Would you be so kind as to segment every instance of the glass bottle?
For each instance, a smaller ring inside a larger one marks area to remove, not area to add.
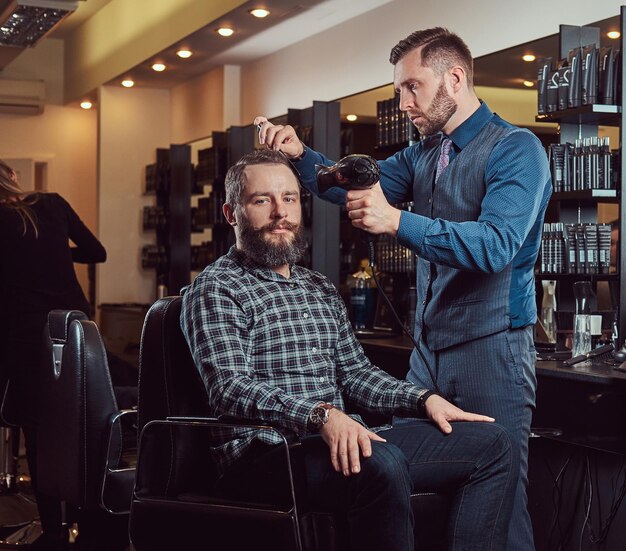
[[[556,314],[556,309],[557,309],[555,292],[556,288],[556,280],[547,280],[542,282],[543,290],[543,295],[541,313],[541,322],[551,343],[555,343],[557,337]]]
[[[586,281],[579,281],[574,283],[575,309],[573,332],[572,357],[582,355],[591,351],[591,300],[593,293],[590,282]]]
[[[362,330],[366,328],[369,321],[371,308],[371,281],[372,277],[363,266],[358,271],[352,275],[351,295],[350,300],[353,328],[356,330]]]

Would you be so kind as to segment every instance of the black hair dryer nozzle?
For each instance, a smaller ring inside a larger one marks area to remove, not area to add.
[[[332,187],[339,187],[347,191],[353,189],[370,189],[380,178],[380,168],[376,160],[371,156],[359,154],[352,154],[342,158],[338,162],[331,166],[315,165],[317,177],[318,191],[323,194]]]

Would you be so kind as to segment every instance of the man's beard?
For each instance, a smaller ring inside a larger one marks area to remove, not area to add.
[[[273,268],[285,265],[292,265],[299,261],[306,251],[308,244],[304,235],[304,227],[300,224],[294,224],[286,221],[271,223],[257,229],[253,228],[245,216],[239,216],[238,222],[239,228],[239,238],[241,250],[252,260],[263,267]],[[288,233],[279,235],[280,239],[275,241],[266,238],[265,234],[280,226],[294,233],[291,239]]]
[[[426,121],[416,126],[421,135],[426,136],[432,135],[442,130],[451,117],[457,111],[457,106],[453,99],[449,96],[445,87],[445,81],[442,79],[436,94],[433,99],[429,108],[421,117]]]

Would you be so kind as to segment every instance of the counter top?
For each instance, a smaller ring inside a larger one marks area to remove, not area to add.
[[[626,372],[616,369],[611,365],[602,360],[596,360],[578,363],[572,366],[563,366],[563,362],[559,361],[537,361],[536,368],[538,374],[552,377],[598,383],[603,384],[626,384]]]
[[[537,375],[604,384],[626,384],[626,371],[619,371],[601,359],[595,359],[591,361],[582,362],[569,367],[563,366],[563,362],[554,360],[538,361],[536,365]],[[359,340],[366,350],[398,352],[409,354],[413,347],[411,340],[405,336],[394,335],[387,337],[359,336]]]

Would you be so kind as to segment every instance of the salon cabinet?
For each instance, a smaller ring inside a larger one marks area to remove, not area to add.
[[[538,311],[541,311],[542,283],[547,280],[556,281],[557,329],[561,345],[567,334],[571,332],[574,309],[573,283],[582,280],[590,281],[598,294],[601,286],[610,290],[610,302],[602,307],[604,336],[611,334],[611,324],[615,319],[618,332],[617,343],[622,344],[626,339],[626,294],[620,292],[622,274],[626,273],[626,254],[622,251],[625,241],[620,238],[618,242],[618,263],[614,273],[578,273],[541,273],[541,259],[537,267]],[[600,204],[617,204],[619,214],[620,236],[626,235],[626,221],[624,215],[624,199],[621,180],[625,165],[625,157],[618,151],[612,156],[613,186],[617,189],[581,189],[573,191],[556,191],[552,196],[545,218],[546,223],[579,224],[597,224]],[[613,105],[594,103],[537,115],[536,122],[559,123],[559,143],[564,144],[597,137],[599,126],[617,128],[622,137],[623,127],[622,108],[626,89],[623,85],[624,75],[624,56],[620,57],[618,74],[621,81],[618,87],[619,95],[613,99]],[[595,44],[598,49],[602,45],[599,27],[561,25],[559,35],[559,59],[567,59],[570,51]],[[622,34],[619,49],[624,51],[624,7],[622,7],[620,21]]]

